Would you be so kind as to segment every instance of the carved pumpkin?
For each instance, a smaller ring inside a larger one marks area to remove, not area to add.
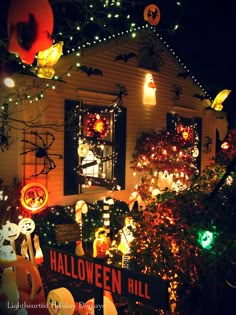
[[[148,22],[150,25],[155,26],[160,22],[160,11],[158,7],[154,4],[149,4],[149,5],[145,7],[144,12],[144,20]]]
[[[13,53],[18,54],[20,58],[24,63],[28,64],[32,64],[34,60],[36,53],[47,49],[52,45],[53,17],[53,12],[48,0],[22,0],[20,1],[16,0],[12,0],[9,8],[8,15],[8,29],[9,45],[8,50]]]

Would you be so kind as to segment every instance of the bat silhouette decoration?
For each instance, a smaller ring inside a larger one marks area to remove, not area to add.
[[[179,72],[177,75],[177,77],[181,77],[185,79],[188,77],[189,77],[192,75],[188,72]]]
[[[96,68],[89,67],[84,65],[82,65],[80,66],[76,69],[87,74],[87,76],[96,75],[103,76],[103,74],[101,70]]]
[[[136,57],[136,54],[132,52],[125,54],[121,54],[117,56],[116,55],[115,61],[120,61],[120,60],[125,62],[125,63],[130,59]]]
[[[205,95],[201,94],[196,94],[193,96],[201,100],[202,101],[206,99],[209,99],[209,97]]]
[[[228,96],[231,92],[231,90],[227,89],[225,89],[218,93],[213,102],[211,105],[211,108],[215,109],[217,111],[221,111],[223,109],[223,105],[222,104],[224,101]]]
[[[157,9],[153,10],[155,11],[149,9],[148,12],[147,16],[148,14],[148,18],[152,18],[150,19],[155,20],[159,13]]]

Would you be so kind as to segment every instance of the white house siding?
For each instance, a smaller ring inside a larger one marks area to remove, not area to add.
[[[156,85],[156,92],[157,106],[142,105],[144,77],[150,70],[138,67],[138,58],[132,58],[126,63],[122,61],[114,61],[115,57],[120,54],[131,52],[138,54],[140,35],[134,40],[127,36],[103,43],[84,49],[80,57],[73,55],[68,55],[60,59],[56,67],[56,74],[60,75],[68,70],[71,65],[78,63],[100,69],[103,73],[103,77],[93,75],[89,77],[85,73],[78,71],[73,67],[70,72],[70,76],[64,75],[62,79],[66,82],[55,82],[56,90],[50,89],[45,93],[45,99],[41,102],[48,105],[44,118],[44,124],[64,125],[64,100],[82,100],[88,104],[105,105],[109,106],[117,94],[116,83],[126,86],[128,95],[123,97],[123,106],[127,108],[126,164],[126,190],[113,192],[112,197],[127,201],[130,195],[138,181],[138,177],[134,177],[130,165],[137,138],[143,131],[166,129],[166,113],[173,112],[185,117],[197,117],[202,118],[202,138],[209,134],[215,142],[215,118],[208,119],[205,114],[206,102],[193,97],[194,94],[204,94],[200,87],[189,77],[185,79],[177,77],[178,72],[186,71],[168,49],[156,39],[164,50],[162,56],[164,63],[158,72],[152,71],[154,81]],[[33,179],[45,184],[49,192],[49,205],[68,205],[74,203],[79,199],[90,201],[97,200],[111,194],[111,192],[101,188],[97,190],[89,189],[82,195],[63,196],[63,160],[58,160],[56,156],[54,160],[57,167],[46,176],[42,175]],[[5,169],[4,176],[20,173],[18,161],[19,157],[16,153],[19,147],[12,146],[7,153],[15,155],[9,164],[7,155],[0,153],[0,157]],[[63,154],[64,138],[63,128],[59,127],[59,131],[47,129],[57,137],[49,152]],[[178,100],[174,99],[175,95],[173,91],[174,85],[179,85],[183,92]],[[202,152],[202,168],[209,162],[209,153]],[[53,85],[53,80],[48,82]],[[212,148],[214,153],[214,144]]]

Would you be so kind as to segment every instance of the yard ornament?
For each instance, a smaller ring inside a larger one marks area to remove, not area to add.
[[[9,44],[8,51],[18,55],[23,62],[27,64],[32,64],[36,53],[48,49],[52,44],[52,35],[54,19],[53,16],[53,12],[48,0],[34,0],[36,1],[28,0],[12,0],[8,13],[8,30]]]
[[[15,241],[18,237],[20,233],[20,231],[18,225],[9,221],[7,221],[5,225],[3,225],[2,229],[2,233],[4,237],[4,239],[10,241],[10,244],[15,251]]]
[[[47,298],[47,302],[48,308],[50,315],[73,315],[76,306],[75,303],[74,299],[70,291],[64,287],[60,287],[49,292]]]
[[[218,93],[213,102],[211,106],[211,108],[215,109],[217,111],[221,111],[223,109],[223,105],[222,104],[224,101],[228,96],[231,92],[231,90],[227,89],[225,89]]]
[[[143,91],[143,104],[146,105],[156,105],[156,86],[154,82],[153,77],[151,73],[147,73],[149,74],[146,74],[145,79]]]
[[[107,258],[107,255],[109,255],[109,241],[107,238],[107,231],[106,227],[99,227],[101,228],[96,228],[95,233],[95,239],[93,243],[93,257],[103,259]]]

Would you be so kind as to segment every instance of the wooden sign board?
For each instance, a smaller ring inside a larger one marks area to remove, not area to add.
[[[55,225],[56,235],[56,239],[57,243],[62,243],[76,241],[81,240],[82,236],[82,230],[81,224],[75,223],[73,224],[57,224]]]
[[[130,270],[106,264],[96,259],[90,259],[68,253],[51,248],[44,248],[44,256],[45,262],[50,270],[64,275],[65,276],[87,283],[101,291],[106,290],[124,297],[132,298],[145,304],[148,304],[161,309],[165,310],[169,309],[169,294],[168,292],[169,282],[159,277],[149,276],[142,273],[138,273]]]

